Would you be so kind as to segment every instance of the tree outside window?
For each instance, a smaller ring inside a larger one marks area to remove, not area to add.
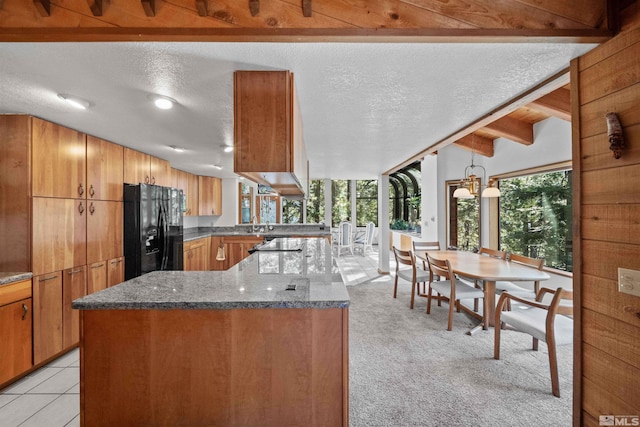
[[[307,223],[324,223],[325,219],[324,189],[324,180],[311,180],[309,186],[309,192],[307,200]]]
[[[378,184],[377,180],[358,180],[356,183],[356,222],[357,226],[364,226],[368,223],[373,222],[377,227],[378,223]]]
[[[351,213],[350,190],[349,180],[331,180],[332,196],[332,227],[338,227],[341,222],[351,220]]]

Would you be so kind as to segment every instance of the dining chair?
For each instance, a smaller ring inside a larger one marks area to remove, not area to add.
[[[508,292],[515,295],[530,299],[535,299],[540,289],[540,281],[535,281],[533,290],[528,289],[515,283],[508,281],[496,281],[495,284],[496,294],[501,294],[504,292]],[[525,256],[511,253],[509,256],[509,262],[513,262],[519,264],[527,266],[540,270],[542,270],[544,265],[544,259],[527,257]],[[510,301],[507,301],[506,309],[511,311],[511,305]]]
[[[440,250],[440,245],[438,241],[419,241],[413,240],[412,244],[414,255],[417,251]],[[421,293],[419,285],[416,289],[418,296],[427,297],[426,287],[426,283],[423,283],[423,288]],[[423,258],[422,263],[422,270],[428,272],[429,270],[427,263]],[[438,306],[441,306],[440,298],[438,298]]]
[[[533,337],[533,350],[537,352],[539,340],[546,342],[548,347],[549,361],[553,396],[560,397],[556,346],[573,343],[573,321],[570,317],[573,313],[573,292],[562,288],[555,290],[543,288],[538,292],[535,300],[520,297],[506,292],[502,293],[496,308],[494,354],[496,360],[500,360],[500,339],[503,324],[511,327],[518,331],[526,333]],[[503,311],[504,306],[509,300],[521,304],[517,310],[509,311]],[[553,298],[549,304],[542,303],[545,293],[553,294]],[[568,304],[563,304],[563,301],[572,301]]]
[[[410,307],[412,309],[414,308],[416,284],[421,283],[428,282],[431,276],[429,272],[416,268],[415,255],[410,251],[399,249],[394,246],[393,251],[396,262],[396,271],[393,297],[396,298],[397,296],[398,278],[401,278],[412,283]],[[410,268],[400,268],[403,266],[410,266]]]
[[[502,260],[506,260],[507,255],[506,251],[499,250],[485,247],[481,247],[478,253],[481,255],[497,258]],[[476,288],[483,289],[482,285],[480,280],[475,280],[474,285]],[[479,303],[478,304],[478,299],[474,299],[474,311],[477,312]]]
[[[367,248],[373,252],[373,241],[375,230],[375,225],[372,221],[366,224],[364,235],[354,239],[354,249],[356,245],[362,245],[362,255],[365,256]]]
[[[353,246],[352,223],[344,221],[340,223],[338,228],[337,239],[336,248],[337,246],[337,256],[339,257],[343,249],[348,249],[353,256]]]
[[[483,290],[474,287],[458,279],[453,272],[449,260],[443,259],[436,259],[427,253],[427,259],[431,274],[439,276],[439,280],[434,280],[429,282],[427,307],[427,314],[430,314],[432,293],[434,291],[448,299],[449,305],[448,323],[447,330],[452,331],[452,325],[454,304],[459,312],[460,310],[460,300],[482,298],[485,303],[482,320],[483,329],[487,328],[487,322],[485,316],[488,312]]]

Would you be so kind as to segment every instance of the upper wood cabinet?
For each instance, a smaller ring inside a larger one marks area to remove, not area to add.
[[[172,182],[170,162],[166,161],[139,151],[124,147],[124,183],[137,184],[141,183],[165,186],[171,186]]]
[[[32,118],[32,196],[71,198],[86,198],[87,185],[86,176],[86,134],[49,122],[36,118]]]
[[[105,200],[122,201],[123,197],[124,151],[122,146],[91,136],[87,136],[87,147],[86,151],[87,163],[87,182],[88,186],[86,198],[94,200]]]
[[[303,137],[301,120],[293,82],[293,74],[288,71],[237,71],[234,75],[234,121],[235,131],[234,172],[256,182],[268,185],[283,195],[303,195],[307,192],[308,172],[308,163]]]
[[[199,196],[198,192],[199,186],[199,180],[198,176],[184,171],[171,168],[172,180],[172,186],[175,188],[182,189],[185,200],[186,210],[182,213],[186,216],[195,216],[199,215],[199,201],[198,203]]]
[[[222,215],[222,180],[218,178],[203,176],[198,176],[198,209],[199,215]]]
[[[101,261],[123,256],[123,202],[107,201],[99,201],[87,201],[87,237],[86,241],[87,245],[87,263],[92,264]]]

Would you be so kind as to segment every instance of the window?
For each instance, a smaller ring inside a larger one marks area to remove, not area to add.
[[[465,251],[478,251],[480,246],[480,198],[478,197],[467,199],[454,198],[453,194],[457,187],[460,181],[446,181],[447,197],[447,216],[450,220],[447,224],[447,246],[456,248]]]
[[[389,175],[389,195],[390,201],[389,206],[389,210],[390,225],[391,229],[416,229],[420,222],[420,203],[421,191],[420,187],[421,177],[421,167],[420,162],[415,162],[410,165],[395,172]]]
[[[502,250],[531,257],[545,259],[545,266],[565,271],[572,272],[572,171],[568,169],[554,170],[500,178],[499,183],[501,194],[499,201],[499,243]]]
[[[302,223],[302,200],[293,200],[282,197],[282,224],[295,224]]]
[[[351,220],[350,186],[348,180],[331,180],[332,196],[332,227],[337,227],[342,222]]]
[[[307,223],[324,223],[325,219],[324,180],[311,180],[309,186],[309,192],[307,200]]]
[[[378,184],[377,180],[356,180],[356,222],[357,226],[365,226],[367,223],[372,222],[378,226],[378,202],[377,198],[378,194]]]

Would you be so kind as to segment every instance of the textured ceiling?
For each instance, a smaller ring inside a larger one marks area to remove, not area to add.
[[[223,153],[220,145],[233,143],[233,70],[291,70],[294,74],[300,103],[311,178],[360,179],[373,178],[454,132],[569,65],[569,61],[594,47],[586,44],[487,44],[211,43],[0,43],[0,113],[24,113],[34,115],[169,160],[174,167],[202,175],[233,177],[233,154]],[[76,110],[58,100],[57,93],[71,94],[89,100],[92,105],[87,111]],[[167,112],[155,109],[148,98],[155,93],[173,97],[180,105]],[[186,148],[185,153],[174,153],[170,144]],[[212,164],[222,164],[223,170],[213,169]]]

